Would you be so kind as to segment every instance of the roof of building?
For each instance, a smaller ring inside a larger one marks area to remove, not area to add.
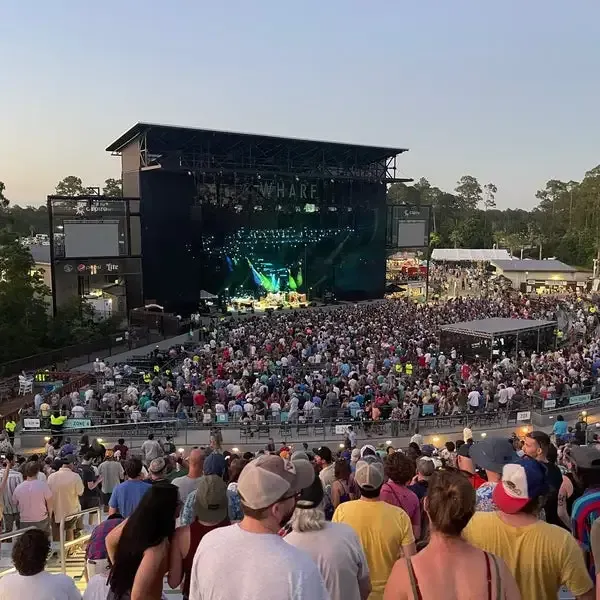
[[[462,322],[442,326],[440,330],[444,331],[484,338],[490,338],[494,336],[502,334],[519,333],[535,330],[545,327],[555,327],[557,322],[553,321],[526,319],[498,318],[489,318],[478,320]]]
[[[554,259],[537,260],[529,259],[525,259],[523,260],[493,260],[493,265],[499,269],[506,272],[510,271],[517,272],[523,271],[542,272],[575,272],[576,269],[558,260]]]
[[[504,249],[473,249],[453,248],[449,249],[443,248],[434,248],[430,259],[439,261],[476,262],[488,262],[494,260],[510,260],[511,257],[508,251]]]
[[[279,136],[233,132],[138,122],[105,149],[110,152],[119,152],[139,136],[145,133],[148,151],[157,153],[178,150],[189,152],[200,148],[205,149],[209,143],[212,152],[217,151],[220,143],[229,147],[233,141],[240,143],[253,141],[264,146],[261,150],[268,152],[280,147],[286,143],[292,144],[300,150],[309,151],[317,146],[324,148],[340,156],[346,155],[354,161],[368,163],[395,156],[408,150],[407,148],[394,148],[325,141],[317,141],[295,138],[287,138]]]
[[[30,245],[28,247],[33,259],[36,264],[50,264],[50,245]]]

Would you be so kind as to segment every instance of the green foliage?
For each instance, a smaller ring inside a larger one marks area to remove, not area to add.
[[[122,181],[123,180],[119,179],[110,178],[105,180],[105,184],[102,191],[103,195],[109,197],[122,197]]]
[[[44,284],[41,276],[34,268],[34,263],[29,251],[17,241],[16,236],[3,232],[0,236],[0,341],[0,362],[33,353],[48,344],[48,327],[49,323],[48,308],[45,298],[50,294],[50,290]]]
[[[85,192],[81,178],[71,175],[66,177],[57,184],[55,191],[56,195],[63,196],[77,196],[85,194]]]

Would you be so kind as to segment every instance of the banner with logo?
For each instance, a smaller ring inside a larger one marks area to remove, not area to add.
[[[591,394],[580,394],[582,395],[577,395],[569,397],[569,405],[574,405],[585,404],[591,402],[592,398]]]
[[[23,421],[23,427],[26,429],[39,429],[40,427],[40,419],[38,418],[25,418]]]
[[[64,429],[75,429],[86,428],[91,426],[91,419],[67,419],[64,424]]]
[[[544,401],[543,406],[544,409],[552,409],[556,407],[556,399],[549,399]]]
[[[520,411],[522,412],[517,412],[517,416],[516,419],[518,422],[521,421],[527,421],[531,419],[531,411]]]

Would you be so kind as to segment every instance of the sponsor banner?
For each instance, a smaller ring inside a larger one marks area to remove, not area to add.
[[[91,426],[91,419],[67,419],[64,425],[64,429],[73,429],[86,428]]]
[[[435,406],[431,404],[424,404],[422,407],[422,416],[433,415]]]
[[[25,429],[39,429],[40,427],[40,419],[38,418],[25,418],[23,421],[23,425]]]
[[[592,398],[591,394],[580,394],[582,395],[577,395],[569,397],[569,405],[576,405],[589,403],[592,399]]]
[[[516,416],[517,421],[527,421],[531,419],[531,411],[520,411],[522,412],[517,412],[517,418]]]
[[[335,433],[339,435],[343,435],[347,432],[348,426],[349,425],[336,425],[335,428]]]
[[[544,401],[543,406],[544,409],[552,409],[556,407],[556,399],[549,399]]]

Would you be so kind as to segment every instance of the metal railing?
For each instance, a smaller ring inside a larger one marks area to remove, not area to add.
[[[98,517],[98,525],[102,520],[102,506],[97,506],[99,507],[81,510],[66,516],[60,521],[59,529],[60,557],[60,565],[62,573],[66,574],[66,550],[71,547],[77,546],[90,540],[91,534],[85,534],[73,540],[66,542],[65,525],[66,521],[86,515],[96,513]]]

